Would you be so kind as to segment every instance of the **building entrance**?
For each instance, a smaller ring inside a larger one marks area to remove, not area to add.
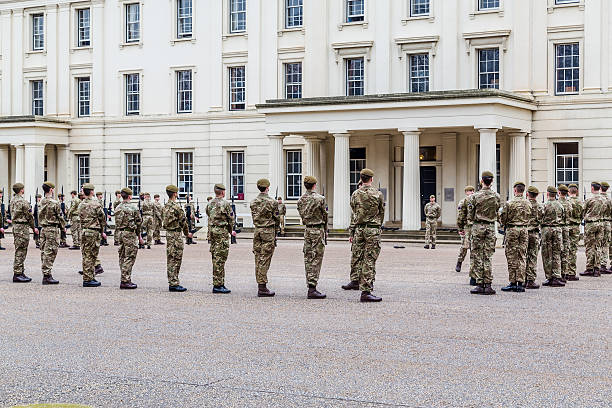
[[[436,166],[421,166],[420,169],[420,179],[421,217],[421,221],[425,221],[424,207],[429,201],[430,195],[436,195],[437,180],[436,179]]]

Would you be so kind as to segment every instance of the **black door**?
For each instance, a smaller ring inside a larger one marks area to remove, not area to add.
[[[436,195],[436,166],[425,166],[420,168],[420,184],[421,206],[421,221],[425,221],[424,207],[429,201],[429,197],[432,195]]]

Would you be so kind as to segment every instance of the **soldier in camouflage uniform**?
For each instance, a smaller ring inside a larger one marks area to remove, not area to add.
[[[350,242],[353,243],[352,251],[357,260],[357,267],[360,279],[361,302],[379,302],[383,299],[372,294],[373,286],[375,279],[375,265],[380,252],[381,227],[384,220],[384,195],[372,185],[374,174],[372,170],[365,168],[359,173],[363,186],[354,191],[350,200],[350,204],[353,214],[350,230]]]
[[[437,225],[438,219],[441,214],[441,208],[438,203],[435,202],[435,195],[430,195],[430,202],[425,205],[424,210],[426,220],[425,249],[429,249],[431,244],[431,249],[435,249],[436,241],[437,229]]]
[[[151,244],[153,241],[154,217],[155,213],[155,207],[151,200],[150,193],[146,192],[144,194],[144,202],[142,203],[142,207],[143,229],[146,233],[146,245],[147,249],[151,249]]]
[[[607,203],[609,209],[608,210],[604,220],[604,229],[605,227],[604,241],[602,244],[602,252],[600,270],[600,274],[611,274],[612,271],[608,269],[608,262],[610,259],[610,251],[612,236],[611,222],[612,220],[612,202],[610,198],[607,193],[610,186],[607,182],[601,182],[601,194],[604,198]]]
[[[514,197],[503,206],[499,217],[501,225],[504,227],[506,236],[505,253],[508,265],[509,281],[509,285],[501,289],[502,291],[525,292],[527,251],[529,242],[528,231],[528,227],[531,211],[531,204],[524,198],[525,187],[525,183],[521,181],[516,181],[513,186],[514,190]]]
[[[115,193],[115,199],[112,204],[113,211],[113,215],[115,213],[116,209],[122,201],[121,192],[120,190],[116,190]],[[120,245],[119,238],[115,233],[114,240],[114,246],[118,246]],[[116,217],[115,219],[115,231],[116,229]]]
[[[469,248],[470,248],[471,236],[471,223],[468,223],[467,216],[467,211],[468,207],[467,202],[474,192],[474,186],[466,186],[464,190],[466,195],[466,197],[459,202],[457,212],[457,225],[461,239],[461,245],[456,266],[456,272],[461,272],[462,264]],[[470,278],[470,284],[475,287],[476,284],[475,276],[473,273],[472,265],[470,265],[470,270],[469,274]]]
[[[570,246],[570,242],[569,231],[570,229],[568,217],[571,211],[572,206],[567,196],[569,191],[568,187],[564,184],[558,185],[559,199],[559,203],[563,206],[564,212],[564,216],[563,223],[561,227],[562,233],[561,269],[561,282],[566,283],[569,254]]]
[[[560,202],[556,199],[557,189],[552,185],[547,188],[548,201],[543,205],[542,224],[542,246],[541,250],[542,258],[546,280],[542,285],[552,287],[562,287],[566,285],[561,279],[561,252],[563,244],[562,227],[565,222],[565,211]]]
[[[255,256],[256,279],[258,284],[258,297],[271,297],[276,294],[267,288],[268,279],[267,274],[276,245],[276,231],[280,221],[278,203],[268,195],[270,183],[267,179],[261,179],[257,181],[257,187],[261,193],[256,198],[251,201],[250,208],[255,229],[253,240],[253,252]]]
[[[184,243],[181,234],[183,234],[190,240],[193,236],[189,230],[185,213],[177,201],[178,189],[175,185],[167,185],[166,190],[169,199],[163,209],[162,216],[163,227],[166,231],[167,245],[167,271],[169,287],[169,291],[174,292],[183,292],[187,290],[179,284],[179,275],[183,257]]]
[[[577,249],[580,237],[580,225],[582,221],[582,215],[584,210],[583,205],[578,196],[578,186],[575,184],[569,184],[569,192],[571,207],[570,212],[566,214],[569,227],[569,246],[567,264],[567,272],[566,281],[576,281],[580,279],[576,276],[577,270]]]
[[[99,261],[98,256],[102,239],[106,239],[106,235],[104,231],[106,224],[106,218],[100,200],[94,197],[94,184],[87,183],[82,186],[85,198],[81,203],[78,210],[82,229],[81,238],[81,243],[83,283],[83,287],[97,287],[102,284],[94,278],[97,270]]]
[[[317,290],[317,284],[319,279],[325,248],[328,215],[325,198],[314,191],[317,184],[317,179],[311,175],[304,177],[304,185],[307,191],[298,199],[297,208],[303,225],[305,225],[303,250],[307,284],[308,288],[307,299],[323,299],[327,296]]]
[[[493,295],[497,292],[491,288],[492,278],[492,273],[491,260],[495,250],[496,237],[495,224],[500,206],[500,196],[490,188],[494,179],[494,175],[489,171],[484,171],[481,176],[482,186],[481,190],[473,194],[468,203],[468,221],[472,223],[472,239],[470,251],[471,261],[476,276],[477,286],[469,293],[483,295]]]
[[[227,294],[232,292],[224,286],[225,276],[225,264],[228,257],[230,244],[229,240],[231,235],[235,236],[237,234],[233,230],[233,217],[230,203],[224,199],[226,190],[224,184],[215,184],[214,188],[215,198],[208,202],[206,209],[206,214],[208,218],[208,234],[212,259],[213,271],[213,293]]]
[[[195,205],[192,199],[191,195],[188,195],[187,201],[185,204],[185,214],[189,214],[190,225],[188,223],[188,228],[191,227],[192,230],[195,229],[196,221],[196,210]],[[186,243],[189,245],[194,245],[198,243],[191,237],[186,239]]]
[[[137,285],[131,281],[132,269],[135,262],[139,247],[139,243],[144,242],[141,236],[142,226],[142,220],[140,212],[135,204],[131,203],[133,192],[130,188],[123,188],[120,192],[123,201],[115,207],[115,225],[117,240],[120,244],[119,253],[119,264],[121,272],[121,278],[120,289],[136,289]]]
[[[72,198],[68,212],[68,217],[70,221],[70,228],[72,237],[72,241],[73,245],[68,249],[75,250],[80,250],[80,237],[81,233],[80,222],[78,214],[78,208],[81,202],[80,197],[80,193],[77,197],[77,192],[73,190],[71,193]]]
[[[283,236],[285,235],[285,226],[286,210],[286,206],[282,201],[282,197],[277,197],[278,203],[278,210],[280,219],[279,221],[280,235]]]
[[[61,212],[61,215],[64,220],[64,226],[67,219],[67,211],[65,211],[65,195],[60,193],[58,196],[59,199],[60,209],[63,204],[64,208],[64,212]],[[68,246],[66,242],[66,238],[67,238],[65,229],[64,227],[64,231],[60,233],[60,239],[59,248],[67,248]]]
[[[39,213],[41,252],[41,261],[43,277],[42,285],[49,285],[60,283],[52,277],[52,268],[58,252],[58,240],[62,229],[65,233],[65,220],[61,213],[60,203],[53,199],[55,185],[47,180],[42,186],[45,196],[41,201]]]
[[[351,249],[350,272],[350,279],[349,283],[341,286],[342,289],[347,290],[359,290],[359,273],[356,253],[353,249],[355,243],[351,243]],[[352,212],[351,217],[350,225],[354,225],[354,220],[355,214]],[[362,184],[361,179],[358,183],[357,188],[361,188]],[[352,235],[352,231],[348,231],[351,233]]]
[[[525,289],[539,289],[540,285],[536,284],[538,255],[540,250],[541,231],[540,231],[543,212],[543,207],[537,200],[540,191],[534,186],[528,186],[528,201],[530,205],[530,209],[528,229],[528,244],[526,266],[526,282]]]
[[[0,215],[0,233],[4,234],[5,232],[5,225],[8,229],[8,224],[10,224],[10,220],[7,219],[7,214],[8,210],[4,210],[6,211]],[[4,188],[0,190],[0,202],[1,200],[3,205],[4,203],[3,199],[4,193]],[[2,247],[1,242],[0,240],[0,250],[6,250],[6,248]]]
[[[584,235],[584,241],[586,252],[586,270],[580,274],[581,276],[600,277],[601,258],[603,253],[603,244],[605,232],[605,220],[610,210],[609,205],[605,198],[600,194],[601,184],[595,180],[591,184],[591,190],[592,196],[585,201],[584,206],[584,214],[583,216],[585,224]]]
[[[23,198],[24,190],[24,185],[21,183],[15,183],[12,188],[15,194],[10,204],[10,209],[12,220],[12,229],[14,240],[15,252],[13,270],[14,274],[13,278],[13,282],[18,283],[26,283],[31,281],[31,278],[27,277],[24,272],[24,263],[27,256],[28,246],[30,238],[29,231],[31,228],[34,234],[38,234],[38,230],[35,226],[30,203]]]
[[[161,238],[162,215],[163,207],[160,201],[160,195],[155,193],[154,198],[154,222],[153,235],[154,245],[163,245]]]
[[[33,210],[33,214],[35,221],[35,225],[37,228],[40,226],[38,217],[38,213],[40,208],[40,202],[42,199],[42,195],[40,194],[36,194],[35,197],[35,205]],[[34,239],[36,248],[40,248],[40,233],[36,233],[35,235],[34,233]]]

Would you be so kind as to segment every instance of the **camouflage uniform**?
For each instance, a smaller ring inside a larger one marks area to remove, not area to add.
[[[278,209],[280,220],[280,232],[281,234],[285,234],[285,227],[286,209],[286,205],[281,203],[278,204]]]
[[[492,280],[492,274],[491,259],[495,250],[496,235],[495,224],[500,206],[500,196],[488,186],[484,186],[481,190],[473,194],[468,202],[468,221],[472,223],[472,238],[470,250],[470,256],[477,282],[478,285],[484,285],[491,284]]]
[[[436,245],[437,224],[438,220],[441,214],[441,208],[439,204],[435,202],[430,202],[425,205],[424,210],[426,218],[426,228],[425,245]]]
[[[115,209],[115,226],[117,238],[121,244],[118,249],[119,257],[119,264],[121,272],[121,282],[126,283],[131,282],[132,269],[135,262],[139,246],[139,237],[141,233],[142,225],[142,219],[139,211],[136,205],[126,201],[122,201]]]
[[[528,229],[528,243],[526,269],[526,278],[527,282],[535,282],[537,275],[537,270],[538,254],[540,250],[541,232],[540,230],[543,213],[543,206],[535,199],[529,198],[528,201],[530,205],[530,209]]]
[[[303,223],[305,225],[303,250],[306,276],[307,284],[311,287],[316,287],[319,279],[325,248],[325,236],[327,227],[328,213],[326,207],[325,197],[311,190],[307,190],[297,202],[297,208]]]
[[[358,264],[357,253],[358,252],[354,251],[354,248],[355,242],[351,243],[351,249],[350,272],[350,281],[353,282],[359,282],[359,275]],[[351,214],[351,220],[350,224],[353,225],[354,223],[354,218],[355,214]]]
[[[65,229],[65,221],[61,213],[60,203],[52,198],[45,197],[41,200],[39,214],[39,221],[41,230],[40,235],[41,263],[43,276],[51,276],[51,271],[58,252],[58,239],[60,235],[60,230]]]
[[[10,208],[12,219],[12,230],[14,239],[15,251],[13,270],[15,275],[20,275],[24,274],[24,263],[27,256],[28,246],[30,238],[29,230],[35,228],[34,219],[31,210],[31,206],[29,202],[24,199],[22,195],[16,194],[10,204]]]
[[[81,236],[81,227],[80,223],[78,210],[81,200],[76,196],[72,201],[68,212],[68,216],[70,220],[70,226],[72,238],[72,242],[74,246],[80,246],[81,242],[80,238]]]
[[[562,240],[561,263],[561,274],[563,278],[568,274],[568,264],[570,248],[570,227],[568,217],[572,209],[572,205],[567,198],[560,195],[558,202],[563,206],[564,212],[564,216],[563,223],[561,227],[562,233]]]
[[[612,206],[612,202],[606,192],[601,191],[601,194],[608,206],[608,210],[605,217],[603,221],[604,227],[604,241],[602,244],[602,253],[600,263],[601,269],[606,269],[610,258],[610,245],[612,237],[612,231],[611,226],[612,214],[609,208]]]
[[[40,201],[42,197],[41,195],[37,194],[35,198],[35,204],[33,210],[33,216],[35,221],[35,225],[38,229],[40,225],[38,215],[40,208]],[[34,240],[37,248],[40,248],[40,230],[39,233],[34,235]]]
[[[188,237],[189,232],[185,213],[177,201],[169,200],[163,209],[162,216],[163,227],[166,231],[167,249],[167,273],[169,286],[179,286],[179,274],[182,262],[184,245],[181,235],[181,233]]]
[[[587,270],[598,268],[602,265],[601,259],[603,252],[603,244],[605,232],[605,228],[604,221],[609,210],[607,201],[599,194],[597,194],[587,199],[584,204],[584,218],[585,224],[584,237],[584,241],[586,249],[586,256],[587,260],[586,265]]]
[[[213,286],[219,287],[224,286],[225,276],[225,264],[228,257],[230,244],[229,240],[233,224],[233,217],[230,203],[226,200],[220,197],[216,197],[207,203],[206,214],[208,218],[208,234],[212,259],[213,271]]]
[[[79,206],[78,212],[82,230],[81,237],[82,267],[83,265],[83,281],[86,282],[95,280],[94,268],[100,264],[98,257],[101,243],[101,235],[106,225],[105,215],[102,206],[97,198],[93,197],[86,197]]]
[[[0,211],[0,228],[8,228],[7,225],[7,211],[6,209],[4,213],[1,213]],[[1,242],[1,238],[0,241],[0,248],[2,248]],[[1,203],[4,205],[4,202]]]
[[[66,205],[64,201],[64,199],[60,199],[59,202],[60,208],[60,212],[61,216],[64,221],[64,227],[65,225],[67,220],[67,216]],[[67,247],[66,238],[67,238],[63,231],[64,230],[60,231],[60,244],[58,244],[62,247]],[[61,207],[63,203],[64,207],[62,212]]]
[[[583,208],[583,204],[578,197],[570,197],[571,208],[569,213],[567,215],[567,219],[569,227],[569,246],[567,263],[567,267],[566,271],[568,276],[576,276],[577,268],[577,250],[580,237],[580,225],[582,221]]]
[[[146,245],[149,246],[151,245],[153,239],[154,219],[155,206],[150,199],[145,199],[142,204],[142,217],[143,223],[142,225],[143,229],[146,233]]]
[[[468,221],[467,217],[468,203],[470,196],[467,196],[460,201],[458,205],[457,214],[457,226],[459,230],[465,232],[462,236],[461,245],[459,253],[457,263],[463,263],[468,250],[470,248],[472,223]],[[473,265],[470,265],[469,277],[475,279],[475,276],[473,272]]]
[[[500,216],[500,222],[505,229],[506,238],[505,253],[508,265],[509,283],[522,283],[526,282],[526,266],[528,245],[529,243],[528,228],[531,212],[531,206],[524,196],[516,196],[510,201],[506,202],[501,211]]]
[[[163,206],[159,201],[154,201],[154,214],[153,239],[156,243],[161,240],[161,236],[162,216]]]
[[[253,222],[255,229],[253,240],[253,252],[255,256],[256,278],[258,284],[268,284],[267,274],[275,248],[275,239],[276,227],[280,222],[278,210],[278,203],[273,199],[264,193],[260,193],[256,198],[251,201],[250,206]]]
[[[545,275],[547,280],[561,279],[561,252],[563,245],[562,227],[565,222],[565,211],[562,204],[557,200],[550,197],[543,207],[542,222],[542,245],[541,252]]]
[[[353,192],[350,200],[350,204],[353,214],[351,225],[349,230],[353,240],[352,253],[356,257],[357,269],[359,273],[360,290],[363,292],[371,292],[373,288],[373,284],[375,280],[375,265],[380,252],[381,227],[384,220],[384,198],[382,192],[370,185],[368,186],[364,185]]]

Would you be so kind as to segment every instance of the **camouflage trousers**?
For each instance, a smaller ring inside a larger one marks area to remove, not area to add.
[[[161,228],[162,224],[160,219],[154,218],[153,237],[154,240],[157,241],[161,240]]]
[[[81,235],[81,249],[82,257],[83,277],[83,281],[91,281],[95,279],[94,269],[99,263],[98,257],[100,248],[101,238],[101,233],[96,230],[83,228]]]
[[[568,271],[568,262],[570,246],[569,229],[569,224],[565,226],[561,227],[562,235],[561,261],[561,273],[562,277],[568,274],[567,269]]]
[[[529,241],[529,236],[527,226],[523,227],[511,227],[506,229],[506,238],[505,253],[508,266],[509,282],[519,282],[524,283],[526,280],[526,275],[527,253]]]
[[[436,243],[437,225],[437,219],[427,219],[426,222],[426,227],[425,244],[428,245],[435,245]]]
[[[541,251],[544,270],[546,279],[561,278],[561,253],[563,242],[562,227],[542,227],[542,238]]]
[[[279,224],[280,229],[280,233],[283,234],[285,233],[285,220],[286,216],[284,215],[280,215],[280,226]]]
[[[125,231],[116,231],[115,238],[121,243],[118,249],[119,259],[119,263],[121,274],[121,282],[126,283],[131,282],[132,271],[137,255],[139,247],[139,242],[137,234],[134,232],[123,230]]]
[[[350,281],[355,282],[359,282],[359,271],[357,265],[358,267],[358,259],[354,250],[354,243],[352,243],[351,246],[350,275]]]
[[[472,226],[470,256],[471,262],[473,266],[475,278],[478,284],[490,284],[492,281],[492,271],[491,260],[495,250],[496,236],[494,223],[489,224],[477,223]]]
[[[366,292],[371,292],[374,284],[376,272],[375,266],[381,249],[380,243],[381,235],[381,229],[369,227],[357,227],[354,232],[353,239],[353,244],[352,248],[353,254],[356,258],[357,269],[359,273],[360,290]]]
[[[325,246],[324,242],[325,238],[325,230],[321,227],[306,227],[304,234],[304,242],[303,249],[306,279],[308,286],[316,286],[318,282],[325,250]]]
[[[602,263],[601,259],[603,250],[603,244],[605,232],[605,227],[603,222],[589,222],[585,224],[584,239],[587,260],[586,265],[586,269],[592,269],[596,267],[600,267]]]
[[[148,215],[143,217],[143,221],[142,228],[145,233],[146,231],[146,245],[151,245],[153,239],[154,221],[153,217]]]
[[[65,234],[64,233],[60,231],[60,245],[65,246],[66,246],[66,238],[67,238]]]
[[[610,259],[610,254],[611,232],[611,225],[610,221],[604,221],[604,239],[600,264],[603,268],[607,267],[608,263]]]
[[[14,274],[17,275],[23,274],[25,270],[24,265],[27,254],[30,237],[29,233],[30,229],[30,225],[13,223],[13,228],[12,226],[14,241],[15,251],[13,269]]]
[[[209,229],[208,233],[210,245],[210,250],[212,258],[213,274],[213,286],[223,286],[225,279],[225,264],[228,257],[230,244],[229,241],[229,233],[227,227],[212,226]]]
[[[528,243],[526,265],[526,281],[536,282],[537,274],[537,270],[538,256],[540,249],[540,244],[541,238],[539,229],[530,229],[528,232]]]
[[[253,252],[255,256],[256,280],[258,284],[265,284],[268,282],[267,275],[275,248],[275,227],[273,226],[260,228],[256,226],[253,239]]]
[[[179,274],[182,262],[184,246],[184,243],[182,237],[182,231],[167,231],[166,236],[167,272],[168,282],[169,286],[178,286],[180,283],[179,278]]]
[[[71,219],[71,224],[70,228],[72,236],[72,242],[74,246],[80,246],[81,242],[81,231],[80,220],[76,219]]]
[[[580,225],[570,225],[569,228],[569,246],[568,253],[566,274],[569,276],[576,276],[577,268],[577,253],[578,245],[580,237]]]
[[[49,226],[41,229],[40,236],[41,234],[40,241],[41,263],[43,276],[50,276],[52,273],[52,268],[57,255],[59,246],[58,239],[60,232],[59,228]]]
[[[465,227],[464,229],[464,233],[461,237],[461,244],[459,253],[457,261],[460,263],[463,263],[470,247],[471,237],[471,227]]]

